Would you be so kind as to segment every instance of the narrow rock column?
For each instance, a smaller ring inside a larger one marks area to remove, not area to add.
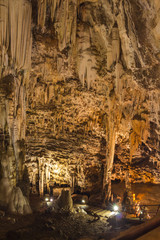
[[[112,42],[110,38],[108,42],[107,53],[107,69],[110,70],[110,68],[113,62],[112,46]]]
[[[40,158],[39,163],[39,193],[42,197],[44,193],[44,167],[43,162]]]
[[[116,63],[119,61],[120,51],[120,43],[119,34],[118,27],[116,26],[114,26],[112,30],[112,52],[113,62],[117,62]]]
[[[113,164],[114,156],[115,147],[115,143],[116,133],[114,127],[114,122],[111,122],[109,123],[110,127],[110,131],[108,133],[106,150],[106,163],[104,167],[103,187],[103,204],[105,205],[109,200],[111,196],[111,180]]]
[[[125,185],[128,198],[130,204],[132,205],[133,203],[132,191],[131,186],[130,171],[130,167],[128,167],[127,171],[126,169],[125,180]]]
[[[75,182],[75,176],[73,172],[71,175],[72,180],[71,191],[72,192],[74,192]]]
[[[50,168],[49,164],[46,164],[46,183],[47,189],[47,193],[50,193],[49,180],[50,182]]]
[[[131,189],[131,185],[130,178],[129,167],[126,171],[125,178],[125,185],[126,189],[130,190]]]

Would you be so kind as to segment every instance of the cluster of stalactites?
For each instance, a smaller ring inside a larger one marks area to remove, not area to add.
[[[60,50],[60,51],[70,44],[74,46],[76,38],[77,17],[77,0],[61,0],[63,1],[57,0],[38,0],[38,26],[42,27],[43,29],[46,23],[47,8],[51,9],[50,10],[50,17],[55,27],[58,39],[58,46]]]
[[[4,76],[6,71],[10,71],[21,70],[27,70],[30,68],[31,60],[31,48],[32,44],[31,33],[31,4],[26,0],[0,0],[0,75]]]
[[[58,6],[59,6],[60,0],[38,0],[38,25],[42,27],[46,26],[45,25],[46,16],[47,4],[50,8],[51,14],[51,20],[53,21],[55,15],[55,11]]]

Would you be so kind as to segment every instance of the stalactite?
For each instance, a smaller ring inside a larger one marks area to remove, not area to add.
[[[112,174],[113,164],[115,149],[116,134],[116,130],[114,124],[114,122],[110,121],[109,126],[109,132],[106,134],[108,135],[106,141],[107,141],[106,152],[106,163],[104,173],[103,191],[104,189],[105,191],[105,186],[107,185],[107,198],[108,202],[111,196],[111,178]]]
[[[49,5],[51,10],[51,20],[53,21],[55,15],[55,11],[57,6],[58,1],[52,0],[48,0]]]
[[[53,21],[55,17],[56,9],[59,8],[60,2],[60,0],[38,0],[38,25],[42,27],[42,29],[45,25],[46,17],[47,6],[49,6],[50,10],[51,16],[50,16],[52,21]]]
[[[38,0],[38,25],[42,27],[43,28],[45,24],[46,16],[46,10],[47,4],[47,0]]]
[[[29,1],[25,0],[0,0],[0,69],[0,81],[3,86],[1,89],[5,93],[2,97],[2,102],[4,102],[4,112],[1,127],[3,127],[3,122],[5,129],[7,125],[7,142],[5,145],[5,152],[8,164],[10,168],[9,172],[8,172],[12,179],[9,178],[9,185],[14,185],[20,180],[22,176],[24,156],[25,152],[24,147],[26,117],[26,111],[25,107],[26,103],[26,97],[25,86],[28,79],[31,63],[31,50],[32,46],[31,35],[31,5]],[[14,201],[14,197],[22,196],[22,192],[17,188],[12,188],[13,200]],[[13,202],[11,202],[10,209],[12,211],[16,211],[15,207]],[[24,205],[29,203],[24,199]],[[22,204],[18,202],[17,204]],[[23,210],[20,212],[23,213]]]
[[[89,55],[88,50],[89,52],[88,48],[90,47],[90,43],[88,41],[84,41],[87,37],[89,40],[89,36],[86,36],[86,33],[81,32],[81,38],[79,41],[79,52],[81,52],[79,55],[77,66],[77,70],[79,75],[79,78],[84,88],[85,83],[86,81],[87,87],[89,90],[90,88],[94,82],[96,78],[96,74],[95,65],[96,61],[94,56],[92,56],[91,52]]]
[[[38,171],[39,175],[39,193],[42,197],[43,196],[44,190],[44,159],[41,159],[40,157],[38,166],[39,168],[39,173]]]
[[[50,16],[49,16],[53,22],[53,25],[55,25],[56,30],[58,38],[59,49],[62,50],[69,44],[71,48],[75,45],[76,39],[77,19],[77,0],[76,1],[72,0],[62,0],[64,1],[56,0],[38,0],[38,24],[42,29],[45,25],[47,5],[50,9]]]
[[[123,53],[123,58],[124,56],[125,63],[128,69],[133,69],[136,67],[135,56],[135,52],[137,56],[142,67],[146,66],[145,65],[140,52],[139,49],[140,44],[139,43],[138,37],[136,36],[136,32],[134,24],[132,23],[131,10],[131,6],[129,2],[129,1],[126,0],[123,5],[123,1],[120,2],[119,10],[120,10],[119,14],[117,16],[117,21],[119,32],[120,37],[121,41],[121,45]],[[126,26],[125,24],[129,25],[128,26],[128,29],[124,26]]]
[[[148,116],[144,116],[146,117],[146,119],[142,119],[142,116],[140,115],[137,117],[141,118],[137,120],[137,119],[132,120],[132,129],[130,135],[130,163],[134,154],[138,148],[141,143],[142,145],[142,142],[146,142],[149,135],[149,125]]]
[[[5,71],[11,69],[15,71],[22,69],[29,70],[31,63],[31,46],[32,48],[31,39],[31,6],[29,2],[25,0],[7,0],[9,1],[0,0],[0,14],[1,19],[0,24],[0,44],[2,51],[0,54],[0,60],[2,69],[0,73],[4,72],[3,75],[5,75]]]
[[[119,34],[118,27],[114,26],[116,27],[113,27],[112,32],[112,56],[113,62],[117,62],[116,63],[119,61],[120,53],[120,43]]]

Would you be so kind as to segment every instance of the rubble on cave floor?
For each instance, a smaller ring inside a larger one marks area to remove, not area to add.
[[[37,204],[40,208],[37,207],[36,211],[31,215],[23,216],[19,216],[9,215],[1,216],[0,221],[0,240],[48,240],[88,240],[94,240],[111,239],[125,229],[130,227],[130,225],[123,224],[123,222],[118,223],[114,224],[111,223],[107,216],[103,217],[96,218],[95,216],[87,214],[84,209],[80,209],[74,208],[73,212],[60,211],[58,212],[51,211],[53,212],[46,211],[44,207],[42,212],[42,201],[41,203],[37,201]],[[113,223],[115,223],[115,219],[113,214]]]
[[[109,240],[118,235],[122,231],[137,223],[126,222],[125,219],[120,219],[116,218],[114,214],[109,216],[109,214],[104,216],[101,215],[98,219],[96,216],[88,214],[85,208],[81,210],[79,205],[74,205],[74,209],[72,212],[62,211],[57,212],[53,211],[48,211],[48,209],[45,205],[44,198],[39,198],[41,197],[35,195],[31,195],[30,200],[31,206],[33,210],[33,214],[25,216],[5,215],[3,211],[1,211],[0,218],[0,240],[40,240],[92,240],[98,240],[102,239]],[[118,192],[117,188],[120,190],[122,190],[119,185],[112,188]],[[142,190],[143,188],[144,190],[144,184],[138,187]],[[155,186],[155,190],[159,188],[159,186]],[[149,194],[155,193],[151,187],[152,193]],[[148,186],[149,185],[145,186],[148,190]],[[95,208],[90,206],[89,208]]]
[[[58,213],[53,212],[51,213],[35,213],[32,215],[18,217],[10,216],[6,216],[0,219],[0,239],[7,240],[21,239],[26,240],[30,239],[31,240],[35,239],[44,240],[70,240],[76,240],[86,237],[89,239],[103,239],[106,234],[110,235],[113,235],[113,232],[110,232],[111,227],[107,221],[107,219],[101,219],[97,221],[92,221],[93,217],[83,212],[79,213],[66,213],[68,212]]]
[[[53,211],[47,211],[50,209],[45,206],[44,199],[37,196],[31,196],[30,202],[33,210],[33,214],[24,216],[8,215],[2,214],[0,217],[0,240],[36,240],[72,240],[89,239],[93,240],[98,239],[111,239],[114,235],[120,231],[119,229],[116,230],[112,228],[108,221],[108,217],[100,217],[98,218],[94,215],[89,215],[84,209],[80,209],[78,206],[74,207],[72,212],[66,211],[61,211],[57,212]]]

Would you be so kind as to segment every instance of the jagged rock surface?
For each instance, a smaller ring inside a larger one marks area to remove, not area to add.
[[[20,205],[23,206],[23,204],[28,205],[20,191],[14,187],[22,177],[24,165],[25,153],[25,144],[26,118],[26,86],[29,75],[29,71],[31,66],[31,51],[32,47],[31,30],[31,4],[25,0],[0,0],[0,146],[0,164],[2,168],[2,181],[3,183],[1,187],[4,187],[4,191],[8,194],[8,200],[6,199],[7,204],[11,196],[15,199],[17,206],[19,203],[20,198]],[[20,213],[27,212],[22,210],[14,210]],[[11,194],[9,194],[9,189],[11,190]],[[7,171],[7,178],[5,175]],[[3,194],[3,190],[0,194]]]
[[[108,172],[112,171],[114,158],[115,162],[112,178],[124,179],[126,170],[131,160],[131,176],[134,181],[148,181],[159,182],[159,171],[157,166],[159,162],[159,75],[159,41],[158,26],[160,21],[158,14],[160,10],[158,1],[133,1],[55,1],[53,6],[52,1],[43,1],[39,7],[38,18],[39,31],[35,24],[33,35],[34,39],[32,54],[32,68],[30,86],[28,91],[27,132],[27,162],[32,176],[32,180],[35,184],[39,166],[39,159],[43,162],[44,176],[46,166],[50,167],[50,181],[61,183],[73,184],[73,178],[83,188],[92,190],[98,188],[102,185],[104,170],[107,166]],[[51,7],[47,12],[47,5]],[[143,171],[139,171],[140,167]]]
[[[32,32],[33,36],[32,57],[32,63],[30,77],[27,81],[25,93],[20,95],[18,104],[24,104],[19,109],[19,115],[23,114],[24,118],[17,119],[18,136],[26,132],[26,137],[22,137],[26,142],[26,152],[25,163],[29,169],[30,179],[34,185],[39,181],[40,192],[44,192],[43,185],[48,186],[49,182],[60,184],[79,185],[85,190],[99,191],[110,176],[113,168],[112,179],[124,179],[125,172],[131,164],[131,178],[135,181],[146,181],[159,182],[159,147],[160,135],[159,131],[160,113],[160,83],[159,79],[160,67],[160,34],[159,30],[160,20],[159,16],[160,4],[158,0],[151,1],[129,0],[124,1],[114,0],[109,1],[101,0],[83,1],[70,0],[54,1],[50,0],[38,1],[32,0]],[[22,80],[17,82],[16,91],[20,92],[18,86],[23,85]],[[3,116],[1,121],[3,126],[5,121]],[[6,109],[2,108],[1,112],[5,113]],[[8,78],[1,78],[6,82]],[[7,135],[11,137],[11,132]]]

